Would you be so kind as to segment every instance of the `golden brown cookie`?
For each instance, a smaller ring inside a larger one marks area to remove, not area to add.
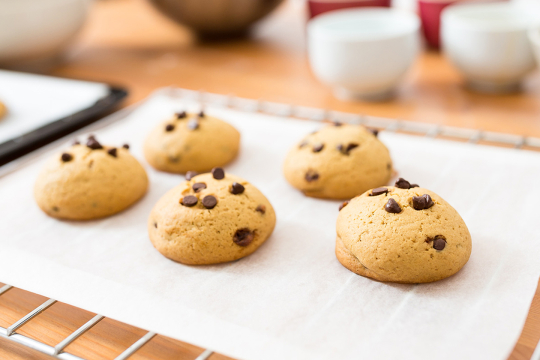
[[[289,151],[284,166],[284,174],[288,182],[294,187],[302,191],[305,195],[318,198],[347,199],[360,194],[371,188],[385,185],[390,179],[392,172],[392,163],[388,149],[380,142],[375,133],[360,125],[348,125],[335,123],[307,136]]]
[[[182,183],[165,194],[155,205],[148,220],[149,237],[155,248],[168,258],[186,264],[200,265],[221,263],[236,260],[253,253],[271,234],[275,226],[276,218],[273,207],[263,194],[255,187],[241,178],[226,173],[220,168],[216,168],[210,173],[197,175]]]
[[[94,219],[108,216],[119,212],[127,208],[141,198],[146,192],[148,185],[148,180],[145,170],[137,160],[129,153],[128,146],[117,148],[102,145],[91,135],[86,145],[75,143],[71,148],[60,154],[55,155],[46,165],[38,177],[34,189],[34,196],[39,207],[47,214],[56,218],[78,220]]]
[[[341,205],[337,222],[336,255],[339,261],[348,269],[360,275],[381,281],[405,283],[425,283],[444,279],[458,272],[466,263],[470,257],[472,246],[470,234],[466,225],[456,210],[435,193],[401,179],[393,186],[383,187],[371,190]]]
[[[162,123],[152,130],[144,143],[144,152],[146,160],[157,170],[183,174],[190,170],[201,172],[208,171],[214,167],[222,166],[233,160],[237,155],[240,143],[240,134],[233,126],[220,119],[207,115],[202,112],[198,114],[193,114],[182,112],[176,114],[170,119]]]

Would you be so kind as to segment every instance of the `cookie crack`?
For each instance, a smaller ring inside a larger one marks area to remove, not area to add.
[[[344,250],[354,258],[361,265],[366,269],[370,271],[379,276],[381,276],[381,274],[380,274],[366,266],[355,254],[350,251],[345,244],[341,238],[342,237],[338,237],[340,240],[343,246]]]

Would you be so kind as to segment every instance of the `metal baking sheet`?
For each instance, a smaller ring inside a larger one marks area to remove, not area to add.
[[[7,105],[8,113],[0,119],[0,166],[16,159],[96,121],[102,116],[113,109],[127,94],[126,90],[101,83],[68,79],[10,71],[0,70],[0,101]]]

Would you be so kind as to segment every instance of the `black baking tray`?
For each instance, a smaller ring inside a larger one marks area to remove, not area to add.
[[[2,143],[0,143],[0,166],[4,165],[16,159],[80,129],[97,121],[115,109],[128,94],[127,90],[123,88],[114,86],[109,86],[109,91],[107,95],[97,101],[89,107],[65,117],[53,121],[22,135]]]

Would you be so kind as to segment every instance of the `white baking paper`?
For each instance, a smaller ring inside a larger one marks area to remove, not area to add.
[[[282,164],[288,149],[320,123],[207,107],[207,113],[223,117],[242,132],[242,154],[225,170],[249,180],[269,198],[277,213],[277,225],[271,238],[252,255],[236,262],[212,266],[187,266],[167,260],[153,248],[147,236],[146,221],[151,208],[166,191],[183,181],[183,177],[154,171],[143,161],[142,144],[147,132],[172,112],[189,108],[197,111],[199,106],[157,94],[124,119],[95,133],[103,144],[118,145],[129,142],[133,153],[146,167],[150,180],[149,193],[128,211],[103,220],[83,222],[59,221],[43,215],[33,200],[32,190],[37,174],[50,152],[31,164],[0,179],[0,280],[134,325],[243,359],[505,359],[516,342],[525,320],[540,274],[540,237],[537,227],[540,222],[540,153],[475,145],[381,132],[380,137],[390,149],[399,175],[438,193],[457,209],[469,227],[473,241],[473,251],[469,262],[456,276],[431,284],[405,285],[376,282],[354,274],[340,265],[334,256],[335,226],[339,202],[307,198],[289,186],[282,174]]]
[[[33,130],[41,126],[92,106],[98,100],[107,95],[109,88],[106,84],[75,80],[32,74],[0,70],[0,101],[6,105],[8,112],[5,117],[0,118],[0,143],[11,139]]]

